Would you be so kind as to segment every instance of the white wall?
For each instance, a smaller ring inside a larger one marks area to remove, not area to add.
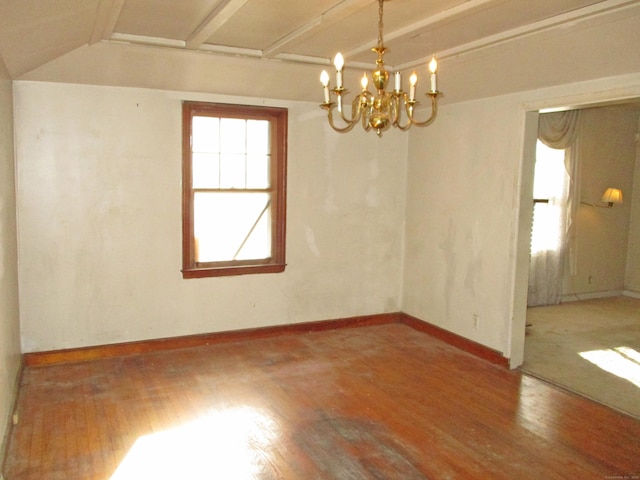
[[[403,308],[405,312],[488,346],[512,358],[512,366],[516,366],[523,353],[526,310],[522,297],[526,294],[526,275],[521,274],[528,269],[528,253],[521,247],[529,242],[518,241],[530,234],[530,224],[520,220],[520,187],[532,181],[522,176],[523,170],[532,176],[532,165],[524,164],[526,112],[552,107],[575,106],[640,95],[640,73],[537,90],[443,106],[435,123],[426,130],[413,130],[410,135],[408,173]],[[473,328],[473,315],[478,315],[480,323],[478,330]]]
[[[2,58],[0,56],[0,463],[4,457],[5,436],[16,391],[16,383],[21,361],[20,355],[17,260],[14,159],[13,116],[13,87]]]
[[[492,99],[449,105],[442,108],[436,121],[429,129],[412,131],[409,154],[406,221],[407,225],[403,309],[407,313],[504,352],[506,319],[510,317],[510,300],[512,296],[512,249],[516,184],[518,176],[521,138],[524,128],[523,113],[517,100],[511,97],[496,97]],[[474,315],[479,317],[480,329],[472,329]]]
[[[287,270],[284,274],[226,278],[182,280],[180,273],[180,98],[249,102],[243,99],[121,88],[21,82],[15,85],[18,170],[18,199],[22,340],[26,352],[379,313],[401,310],[512,356],[523,337],[524,314],[517,301],[525,290],[514,278],[522,278],[518,242],[530,227],[519,222],[520,187],[524,146],[525,112],[556,106],[575,106],[640,95],[640,73],[442,106],[438,120],[428,129],[414,129],[408,135],[388,131],[381,140],[358,131],[343,136],[329,130],[316,103],[265,102],[290,107],[290,132]],[[402,262],[406,199],[406,256]],[[472,328],[474,314],[479,316],[480,329]]]
[[[403,221],[407,147],[406,134],[386,132],[383,140],[356,130],[345,136],[331,131],[318,104],[263,101],[123,88],[19,82],[15,84],[20,283],[23,351],[28,352],[372,314],[400,311]],[[287,270],[281,274],[182,280],[181,270],[181,99],[267,104],[289,107]]]
[[[634,136],[636,144],[635,172],[633,189],[636,193],[631,200],[629,209],[631,209],[629,231],[627,261],[625,273],[625,292],[635,295],[640,296],[640,119],[639,119],[635,135]]]
[[[636,152],[635,135],[638,123],[638,112],[624,107],[583,108],[580,155],[581,179],[581,201],[601,206],[600,197],[607,187],[619,188],[623,191],[624,203],[610,208],[601,208],[581,203],[576,213],[576,270],[574,275],[566,268],[563,291],[563,295],[615,294],[624,290],[631,211],[634,194],[633,183]]]

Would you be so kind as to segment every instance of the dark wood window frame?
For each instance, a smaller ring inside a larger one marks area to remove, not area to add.
[[[185,101],[182,108],[183,118],[182,204],[183,246],[183,261],[182,272],[183,278],[195,278],[264,273],[279,273],[285,270],[286,198],[287,133],[288,125],[288,110],[283,108],[235,105]],[[255,260],[241,260],[200,264],[195,262],[194,213],[194,191],[192,177],[192,119],[196,116],[205,116],[225,118],[268,120],[270,124],[270,146],[271,150],[270,175],[270,186],[267,190],[271,197],[271,258]]]

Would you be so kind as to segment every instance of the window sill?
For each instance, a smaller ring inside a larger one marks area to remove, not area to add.
[[[197,268],[183,269],[182,272],[183,279],[212,277],[233,276],[249,274],[274,273],[280,273],[285,270],[286,264],[269,264],[267,265],[254,265],[232,266],[215,267]]]

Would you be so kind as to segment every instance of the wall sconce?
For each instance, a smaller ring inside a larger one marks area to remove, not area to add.
[[[608,187],[604,193],[601,198],[601,201],[607,203],[610,209],[614,204],[623,204],[623,195],[620,189]]]
[[[621,189],[609,187],[605,191],[602,196],[600,201],[608,205],[599,205],[586,202],[580,202],[584,204],[595,207],[607,208],[611,208],[615,204],[623,204],[623,195]]]

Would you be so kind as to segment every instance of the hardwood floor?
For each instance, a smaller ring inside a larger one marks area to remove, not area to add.
[[[51,479],[360,479],[577,479],[638,478],[640,474],[640,421],[522,374],[477,358],[403,324],[387,324],[348,329],[302,333],[62,365],[25,367],[18,403],[20,422],[12,431],[4,472],[6,480]]]

